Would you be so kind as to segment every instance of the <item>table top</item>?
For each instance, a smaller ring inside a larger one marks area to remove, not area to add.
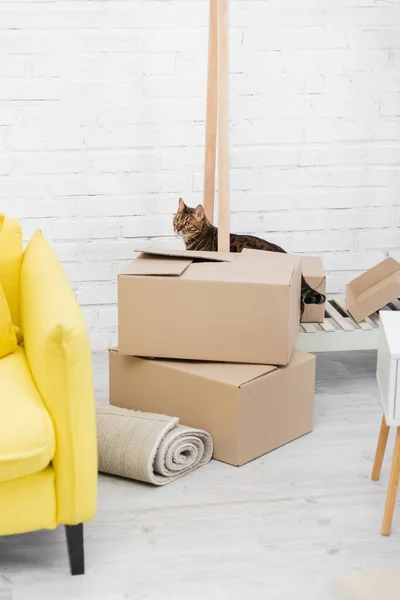
[[[389,348],[390,353],[393,358],[400,358],[400,312],[390,311],[380,311],[380,326],[384,331],[385,335]]]

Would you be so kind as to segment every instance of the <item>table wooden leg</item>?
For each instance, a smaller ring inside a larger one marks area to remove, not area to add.
[[[396,500],[399,481],[400,469],[400,426],[397,430],[395,447],[390,478],[388,491],[382,528],[382,535],[386,536],[390,535],[392,522]]]
[[[371,477],[373,481],[378,481],[380,477],[382,465],[384,457],[390,428],[386,423],[385,415],[383,415],[377,447]]]

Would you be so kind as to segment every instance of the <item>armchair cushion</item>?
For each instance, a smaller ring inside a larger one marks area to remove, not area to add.
[[[25,350],[34,381],[53,423],[56,437],[56,450],[51,463],[55,472],[55,486],[57,501],[57,519],[59,523],[74,525],[91,519],[95,514],[97,491],[97,446],[95,412],[90,345],[85,323],[77,301],[60,264],[54,252],[38,230],[29,242],[25,251],[21,271],[21,322]]]
[[[23,254],[22,241],[22,233],[20,224],[16,219],[6,218],[0,213],[0,282],[8,302],[12,321],[14,325],[20,326],[20,289],[21,267]]]
[[[0,358],[1,358],[15,351],[17,347],[17,328],[12,325],[9,307],[1,283],[0,284]]]
[[[55,434],[51,419],[44,406],[32,379],[29,367],[23,349],[19,346],[14,353],[5,357],[0,360],[0,465],[0,483],[38,472],[47,467],[54,456],[55,448]]]

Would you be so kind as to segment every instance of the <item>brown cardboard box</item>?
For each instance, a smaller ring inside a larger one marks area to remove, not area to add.
[[[326,278],[321,258],[317,256],[302,256],[302,274],[308,284],[315,290],[325,295],[326,295]],[[324,322],[325,308],[325,303],[321,305],[306,305],[302,316],[301,322],[308,323],[320,323]]]
[[[124,354],[138,356],[283,365],[289,363],[299,326],[301,263],[300,257],[247,249],[239,254],[219,253],[147,251],[132,262],[118,278],[119,351]]]
[[[178,416],[182,424],[204,429],[212,435],[214,442],[214,458],[234,465],[239,466],[310,432],[313,426],[314,387],[315,375],[315,356],[295,350],[288,366],[280,367],[259,365],[192,362],[144,359],[122,355],[115,350],[109,352],[110,366],[110,404],[126,408]]]
[[[359,322],[384,306],[389,302],[397,299],[400,295],[400,263],[392,258],[388,258],[383,261],[350,282],[346,287],[346,303],[347,309],[358,323]]]

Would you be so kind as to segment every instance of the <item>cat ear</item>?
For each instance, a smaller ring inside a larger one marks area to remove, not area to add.
[[[186,206],[182,198],[179,198],[179,201],[178,212],[183,212],[186,207]]]
[[[205,215],[204,209],[202,205],[198,205],[196,208],[194,213],[195,217],[198,221],[202,221],[204,219]]]

